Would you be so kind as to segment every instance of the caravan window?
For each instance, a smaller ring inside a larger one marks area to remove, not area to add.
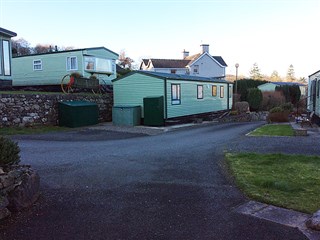
[[[203,99],[203,85],[197,85],[197,99]]]
[[[224,86],[220,86],[220,98],[224,98]]]
[[[42,70],[42,60],[34,60],[33,63],[33,70],[36,71]]]
[[[67,70],[70,71],[74,70],[78,70],[78,68],[77,57],[67,57]]]
[[[3,55],[3,59],[4,75],[6,76],[10,76],[11,74],[10,56],[10,52],[9,50],[10,48],[9,41],[5,40],[3,40],[2,45]]]
[[[181,104],[181,99],[180,84],[171,84],[171,97],[172,105],[177,105]]]
[[[217,85],[213,85],[212,88],[212,96],[215,97],[217,96]]]

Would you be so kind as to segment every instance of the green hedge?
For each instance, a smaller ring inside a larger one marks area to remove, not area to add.
[[[255,111],[259,109],[262,101],[262,92],[257,88],[251,88],[249,89],[248,90],[247,97],[247,101],[249,104],[251,110]]]
[[[1,166],[6,165],[18,164],[20,161],[20,155],[19,157],[20,149],[18,145],[18,144],[7,138],[0,136],[0,164]]]

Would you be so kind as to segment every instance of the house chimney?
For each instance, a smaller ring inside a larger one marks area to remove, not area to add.
[[[205,53],[205,52],[209,53],[209,44],[202,44],[200,45],[201,47],[201,54]]]
[[[183,59],[184,59],[189,56],[189,52],[184,49],[183,52]]]

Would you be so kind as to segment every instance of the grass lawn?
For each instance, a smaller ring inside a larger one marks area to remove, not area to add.
[[[227,153],[226,157],[230,170],[234,176],[237,185],[248,197],[258,201],[274,205],[308,213],[313,213],[320,209],[320,203],[319,199],[320,193],[320,157],[316,156],[293,155],[275,154],[265,154],[247,153],[235,154]]]
[[[294,136],[294,131],[291,126],[290,124],[268,124],[256,129],[248,135],[251,136]]]
[[[52,126],[33,126],[31,127],[8,127],[0,128],[0,135],[9,135],[28,134],[35,134],[51,132],[56,131],[66,131],[71,129],[66,127]]]

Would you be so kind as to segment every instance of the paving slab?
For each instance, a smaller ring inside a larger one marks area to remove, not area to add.
[[[320,232],[311,230],[306,227],[305,223],[311,216],[311,215],[292,210],[274,206],[254,201],[251,201],[239,206],[235,209],[236,212],[269,221],[290,227],[294,228],[298,228],[303,234],[311,240],[320,240]]]

